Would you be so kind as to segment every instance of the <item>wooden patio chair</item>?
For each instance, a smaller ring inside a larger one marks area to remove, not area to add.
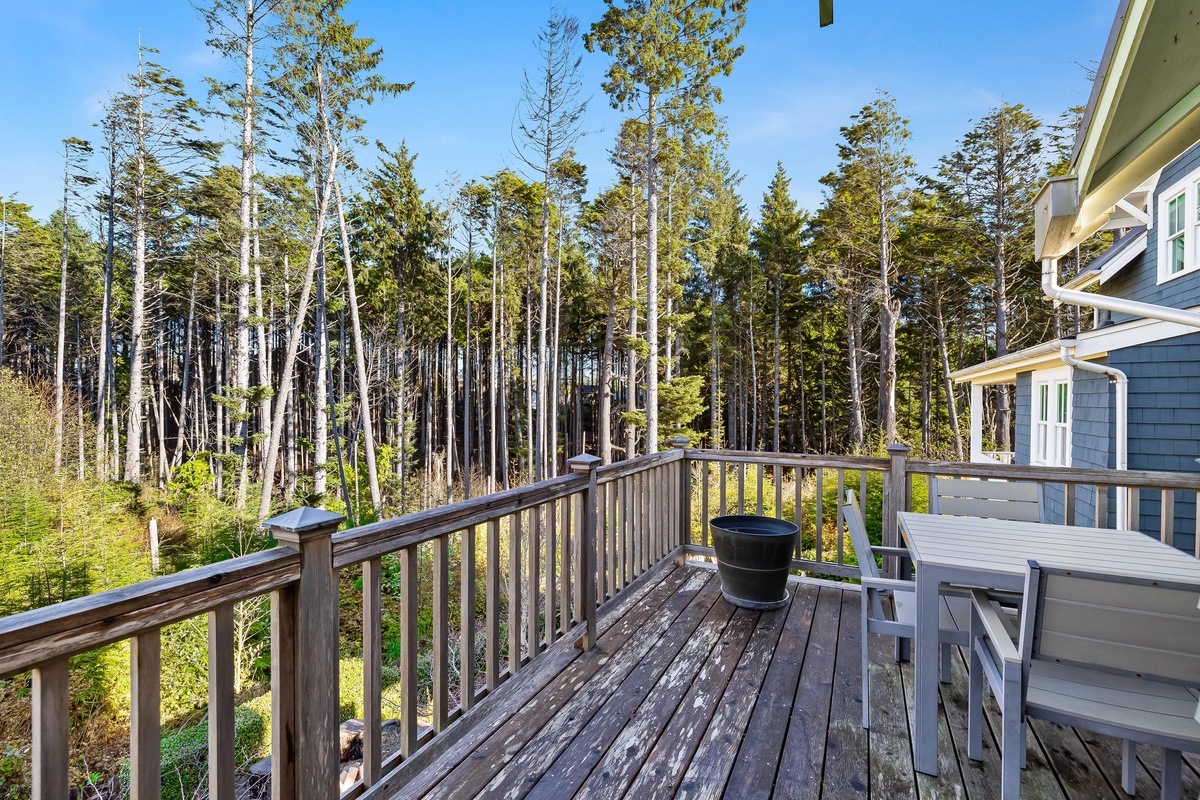
[[[846,526],[849,531],[861,574],[861,639],[863,727],[869,728],[869,633],[879,633],[910,640],[915,636],[915,583],[909,580],[888,579],[881,576],[875,559],[877,555],[909,556],[906,548],[871,546],[854,490],[846,490],[842,511]],[[941,612],[942,627],[939,632],[941,647],[941,681],[950,682],[952,649],[954,645],[966,646],[969,642],[969,631],[955,624],[955,619],[969,620],[969,598],[963,594],[956,597],[943,597]],[[881,601],[886,596],[892,597],[894,613],[890,620]],[[949,602],[958,602],[962,606],[950,614]]]
[[[1200,584],[1179,584],[1119,574],[1086,573],[1030,562],[1025,586],[1023,615],[1018,643],[1014,645],[989,598],[983,592],[973,592],[968,730],[968,756],[977,760],[982,756],[982,687],[986,678],[1001,705],[1002,798],[1014,800],[1019,797],[1021,765],[1024,757],[1025,719],[1034,717],[1123,739],[1122,787],[1133,796],[1137,742],[1164,748],[1160,797],[1173,800],[1181,793],[1181,751],[1200,752]]]
[[[1045,509],[1043,485],[1036,483],[1013,481],[994,481],[942,478],[934,476],[930,478],[929,497],[929,512],[933,514],[955,515],[1028,522],[1047,523],[1048,519]]]

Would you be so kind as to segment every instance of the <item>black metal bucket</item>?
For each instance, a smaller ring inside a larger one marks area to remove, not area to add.
[[[723,593],[728,601],[740,607],[762,610],[782,607],[789,600],[786,583],[794,551],[798,529],[794,523],[779,519],[755,515],[730,515],[712,519],[710,524]]]

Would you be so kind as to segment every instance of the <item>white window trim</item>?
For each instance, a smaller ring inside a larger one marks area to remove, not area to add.
[[[1157,242],[1157,284],[1160,285],[1200,271],[1200,176],[1200,167],[1159,193],[1154,220],[1158,229]],[[1169,273],[1168,257],[1169,253],[1167,238],[1168,231],[1167,212],[1169,202],[1182,194],[1184,198],[1184,269],[1174,274]]]
[[[1059,367],[1033,371],[1031,379],[1030,426],[1030,463],[1034,465],[1071,467],[1073,440],[1073,401],[1072,368],[1064,365]],[[1053,443],[1048,441],[1047,454],[1051,457],[1041,458],[1039,445],[1040,407],[1040,386],[1048,386],[1048,414],[1051,420],[1046,423],[1048,440],[1059,425],[1054,419],[1056,395],[1054,387],[1065,383],[1067,390],[1066,406],[1067,416],[1065,426],[1064,463],[1059,463],[1053,452]]]

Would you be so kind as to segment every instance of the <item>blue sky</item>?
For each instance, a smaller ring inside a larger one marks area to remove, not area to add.
[[[893,93],[913,132],[910,148],[921,170],[929,170],[982,115],[1001,101],[1021,103],[1050,123],[1067,107],[1085,102],[1089,88],[1082,66],[1100,58],[1118,0],[901,0],[837,0],[835,25],[821,30],[817,24],[817,0],[751,0],[742,42],[747,50],[731,77],[723,80],[731,165],[745,176],[741,191],[753,213],[780,159],[792,178],[793,195],[809,209],[821,202],[819,178],[835,165],[838,129],[881,88]],[[60,196],[60,140],[71,135],[94,139],[102,102],[135,66],[138,31],[197,97],[203,95],[202,77],[229,69],[205,45],[205,28],[188,0],[9,0],[0,37],[0,192],[33,204],[36,215],[47,216]],[[360,20],[360,33],[375,37],[385,50],[384,72],[395,81],[416,81],[413,91],[369,108],[366,136],[393,145],[405,138],[418,155],[418,179],[431,192],[454,171],[469,179],[515,163],[509,134],[524,67],[536,66],[532,39],[550,9],[544,0],[412,2],[408,0],[350,0],[347,17]],[[600,54],[584,54],[583,79],[592,96],[586,127],[592,132],[578,147],[595,191],[612,179],[606,153],[622,120],[599,88],[607,60]],[[584,29],[604,11],[602,0],[568,0],[561,7],[578,17]]]

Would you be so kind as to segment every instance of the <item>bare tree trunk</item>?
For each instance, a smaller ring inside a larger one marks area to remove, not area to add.
[[[97,401],[96,434],[96,455],[97,479],[104,481],[110,472],[105,467],[108,460],[106,432],[106,401],[110,399],[115,403],[109,392],[111,367],[112,337],[111,319],[113,266],[116,164],[116,152],[115,143],[109,142],[109,181],[106,212],[107,222],[107,236],[105,250],[104,279],[99,344],[98,372],[99,388]],[[2,362],[3,341],[2,324],[3,313],[2,298],[3,286],[2,265],[0,263],[0,362]]]
[[[326,345],[326,335],[324,318],[318,301],[317,321],[314,337],[314,366],[315,376],[314,407],[313,490],[316,495],[323,498],[327,492],[328,472],[326,464],[328,460],[329,414],[334,411],[328,405],[329,391],[326,362],[329,357]],[[325,249],[324,235],[317,245],[318,250],[315,280],[320,280],[320,276],[324,273]]]
[[[280,386],[287,386],[291,384],[303,331],[303,324],[306,317],[323,236],[327,209],[327,197],[325,192],[318,191],[317,208],[308,266],[302,287],[296,315],[292,323]],[[280,392],[276,399],[258,514],[260,520],[268,517],[272,498],[281,434],[284,424],[288,393]],[[337,159],[337,151],[335,147],[331,155],[325,186],[332,181],[335,174]]]
[[[862,324],[861,313],[861,301],[856,297],[852,297],[847,308],[848,362],[850,377],[851,443],[857,448],[862,448],[865,439],[864,422],[861,351]]]
[[[445,422],[446,428],[445,473],[446,502],[451,502],[453,498],[453,462],[455,433],[454,424],[454,396],[456,387],[453,372],[454,353],[453,348],[452,281],[452,259],[448,251],[446,256],[447,306],[447,331],[445,357]]]
[[[66,317],[68,266],[68,243],[70,163],[70,143],[64,143],[65,156],[64,161],[63,193],[59,306],[55,374],[55,416],[54,443],[54,469],[57,474],[62,467],[64,414],[64,361],[66,342]]]
[[[936,333],[942,377],[947,399],[947,407],[954,443],[956,456],[959,461],[964,460],[964,450],[963,441],[949,360],[945,325],[940,295],[935,295],[935,307]]]
[[[630,234],[630,260],[629,281],[630,303],[626,355],[627,383],[625,436],[626,440],[625,459],[633,458],[636,454],[637,430],[633,419],[637,409],[637,351],[635,345],[638,328],[637,305],[638,297],[637,250],[636,212],[633,199],[635,195],[632,184],[633,178],[631,173]]]
[[[497,398],[498,394],[497,377],[498,364],[497,360],[498,324],[497,289],[499,262],[498,254],[500,231],[498,204],[494,210],[494,228],[492,248],[491,313],[491,335],[489,359],[489,416],[491,429],[489,439],[489,493],[496,490],[498,466],[497,461],[497,431],[500,426],[497,417]]]
[[[124,469],[125,480],[135,484],[141,482],[141,437],[143,402],[143,341],[146,263],[146,158],[144,92],[145,78],[142,52],[139,46],[139,67],[137,109],[136,176],[134,190],[134,243],[130,316],[129,363],[129,406],[127,411],[126,450]]]
[[[355,355],[355,366],[360,395],[359,402],[363,428],[364,445],[373,511],[378,519],[382,509],[382,502],[377,467],[368,377],[351,250],[345,219],[340,183],[335,180],[333,185],[340,231],[351,317],[351,324]]]
[[[646,333],[649,346],[646,370],[647,393],[646,398],[647,439],[646,452],[653,455],[658,449],[658,219],[657,172],[658,142],[657,119],[657,92],[652,90],[648,93],[647,118],[647,289]]]
[[[190,292],[185,338],[180,399],[180,409],[175,450],[172,460],[172,468],[177,467],[181,462],[185,450],[189,403],[188,402],[191,374],[191,356],[193,348],[194,323],[196,299],[198,264],[194,266]]]
[[[606,319],[600,380],[600,391],[598,420],[599,455],[603,464],[612,463],[612,431],[611,427],[612,403],[613,360],[615,333],[616,297],[615,285],[610,291],[608,307]],[[616,271],[614,265],[614,281]]]
[[[780,409],[780,303],[779,281],[777,277],[774,281],[774,423],[773,449],[776,453],[780,452],[780,426],[781,420]]]
[[[717,284],[715,279],[710,273],[709,279],[710,321],[711,325],[710,370],[710,447],[719,448],[723,447],[722,426],[722,419],[723,413],[720,401],[721,394],[720,389],[719,346],[717,331]]]

